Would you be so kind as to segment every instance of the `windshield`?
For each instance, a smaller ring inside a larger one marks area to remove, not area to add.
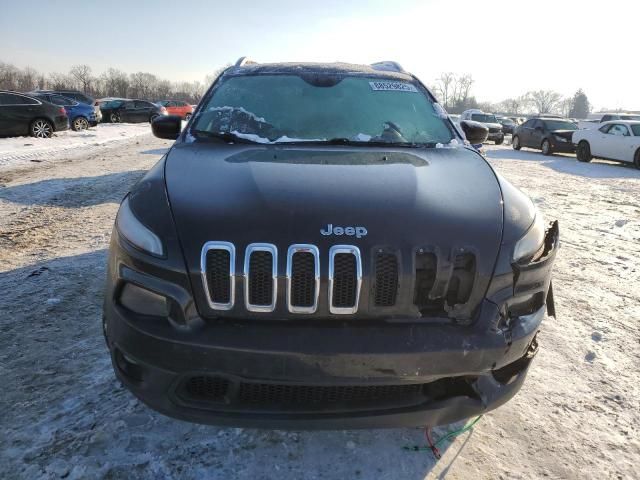
[[[577,125],[571,122],[565,121],[555,121],[545,121],[547,127],[549,131],[562,130],[577,130]]]
[[[501,119],[500,122],[501,124],[506,125],[514,125],[514,121],[510,119]]]
[[[412,83],[361,77],[343,77],[316,75],[308,81],[296,75],[254,75],[233,77],[222,80],[200,111],[190,132],[194,134],[230,134],[257,143],[286,143],[339,140],[347,142],[381,142],[395,144],[430,144],[450,142],[455,136],[445,121],[444,110],[440,115],[430,98]]]
[[[634,135],[635,136],[640,136],[640,124],[636,124],[634,125],[630,125],[631,128]]]
[[[498,123],[496,118],[495,115],[487,114],[472,114],[471,119],[474,121],[485,123]]]
[[[640,115],[620,115],[620,119],[623,120],[632,120],[636,121],[640,120]]]

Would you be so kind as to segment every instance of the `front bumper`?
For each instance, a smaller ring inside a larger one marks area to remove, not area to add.
[[[550,141],[552,148],[554,152],[569,153],[574,153],[576,150],[576,145],[571,142],[572,141],[562,142],[552,138]]]
[[[503,141],[504,139],[504,134],[503,132],[500,132],[496,133],[489,133],[488,136],[488,140],[490,141],[494,141],[498,140],[499,141]]]
[[[326,429],[402,427],[446,424],[489,411],[508,401],[520,388],[536,350],[535,337],[545,313],[544,308],[513,322],[508,334],[497,327],[500,317],[497,306],[485,300],[477,323],[468,327],[445,325],[387,324],[367,327],[338,325],[330,326],[267,324],[228,324],[206,325],[194,332],[177,329],[166,320],[136,315],[114,302],[105,304],[105,332],[116,375],[130,391],[150,407],[169,416],[199,423],[265,428]],[[355,402],[341,401],[309,404],[310,395],[327,398],[345,391],[374,392],[412,385],[411,397]],[[212,401],[193,395],[184,387],[198,377],[227,382],[227,392]],[[264,392],[266,401],[243,402],[237,395],[242,389]],[[282,405],[268,401],[273,392],[284,389],[292,392]],[[125,276],[132,280],[136,273],[125,271]]]

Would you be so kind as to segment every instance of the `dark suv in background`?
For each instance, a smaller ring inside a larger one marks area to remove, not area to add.
[[[577,125],[569,120],[560,118],[532,118],[516,128],[512,138],[512,148],[519,151],[522,147],[537,149],[541,150],[544,155],[550,155],[556,152],[572,153],[575,152],[575,146],[572,142],[572,136],[574,131],[578,129]]]
[[[0,90],[0,136],[18,136],[29,135],[39,138],[50,138],[55,132],[69,129],[69,120],[65,108],[28,95],[16,92]]]
[[[133,188],[120,205],[110,245],[103,328],[116,375],[137,397],[160,412],[190,421],[254,427],[331,429],[439,425],[486,412],[508,401],[521,387],[537,348],[536,335],[547,310],[554,314],[550,272],[558,247],[558,223],[546,224],[530,199],[506,181],[464,139],[430,91],[394,61],[370,65],[297,63],[257,64],[242,59],[222,73],[206,93],[184,132],[180,116],[162,116],[151,124],[156,136],[176,141],[164,157]],[[465,129],[469,143],[485,141],[487,128]]]

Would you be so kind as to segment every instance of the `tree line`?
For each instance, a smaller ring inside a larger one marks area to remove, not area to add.
[[[38,71],[31,67],[19,68],[11,64],[0,61],[0,89],[24,92],[49,89],[53,90],[72,89],[81,91],[95,98],[111,97],[136,98],[154,101],[166,99],[185,101],[191,103],[197,103],[211,83],[225,67],[218,68],[205,78],[204,82],[196,81],[188,82],[184,81],[178,82],[163,79],[151,73],[144,72],[128,73],[118,69],[110,68],[100,74],[95,75],[90,66],[84,64],[72,66],[67,74],[57,72],[46,74]]]
[[[574,95],[569,97],[564,97],[560,94],[551,90],[536,90],[527,92],[519,96],[506,99],[498,103],[480,102],[470,93],[474,80],[470,74],[457,74],[448,72],[440,75],[432,85],[432,90],[442,104],[449,113],[458,114],[468,109],[477,108],[487,112],[497,112],[513,116],[518,116],[532,114],[556,114],[571,118],[586,118],[592,108],[587,96],[582,89],[578,89]]]

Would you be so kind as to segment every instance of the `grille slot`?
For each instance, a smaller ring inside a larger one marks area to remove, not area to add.
[[[289,247],[287,258],[287,299],[289,311],[293,313],[314,313],[317,309],[317,305],[320,281],[319,274],[319,252],[316,246],[303,244],[297,244]]]
[[[361,254],[358,248],[354,246],[339,246],[331,247],[329,258],[329,289],[330,309],[331,313],[338,314],[352,314],[357,312],[362,278]]]
[[[224,401],[230,386],[230,381],[224,378],[207,376],[193,376],[195,377],[190,377],[184,385],[185,392],[193,399],[196,400],[217,402]]]
[[[275,246],[270,244],[252,244],[247,247],[245,255],[245,305],[248,311],[270,312],[275,309],[277,290],[277,250]]]
[[[398,385],[360,386],[323,386],[251,383],[241,383],[238,394],[238,402],[242,404],[252,404],[264,407],[272,406],[285,407],[319,407],[334,404],[353,404],[375,402],[383,400],[400,399],[422,394],[423,384]]]
[[[398,288],[398,261],[397,257],[394,253],[386,252],[377,252],[375,262],[375,281],[374,302],[376,306],[387,307],[395,305]]]
[[[414,303],[423,314],[427,314],[442,311],[443,303],[442,299],[432,299],[430,295],[435,284],[437,273],[437,258],[435,254],[431,252],[417,252],[415,258],[415,278]]]
[[[455,256],[452,275],[450,280],[446,298],[449,305],[462,304],[466,303],[469,299],[473,288],[475,278],[476,266],[476,257],[471,253],[463,253]]]
[[[208,303],[212,309],[221,310],[228,310],[233,307],[235,300],[235,247],[231,244],[227,242],[207,242],[203,247],[201,255],[201,266],[202,278]]]

